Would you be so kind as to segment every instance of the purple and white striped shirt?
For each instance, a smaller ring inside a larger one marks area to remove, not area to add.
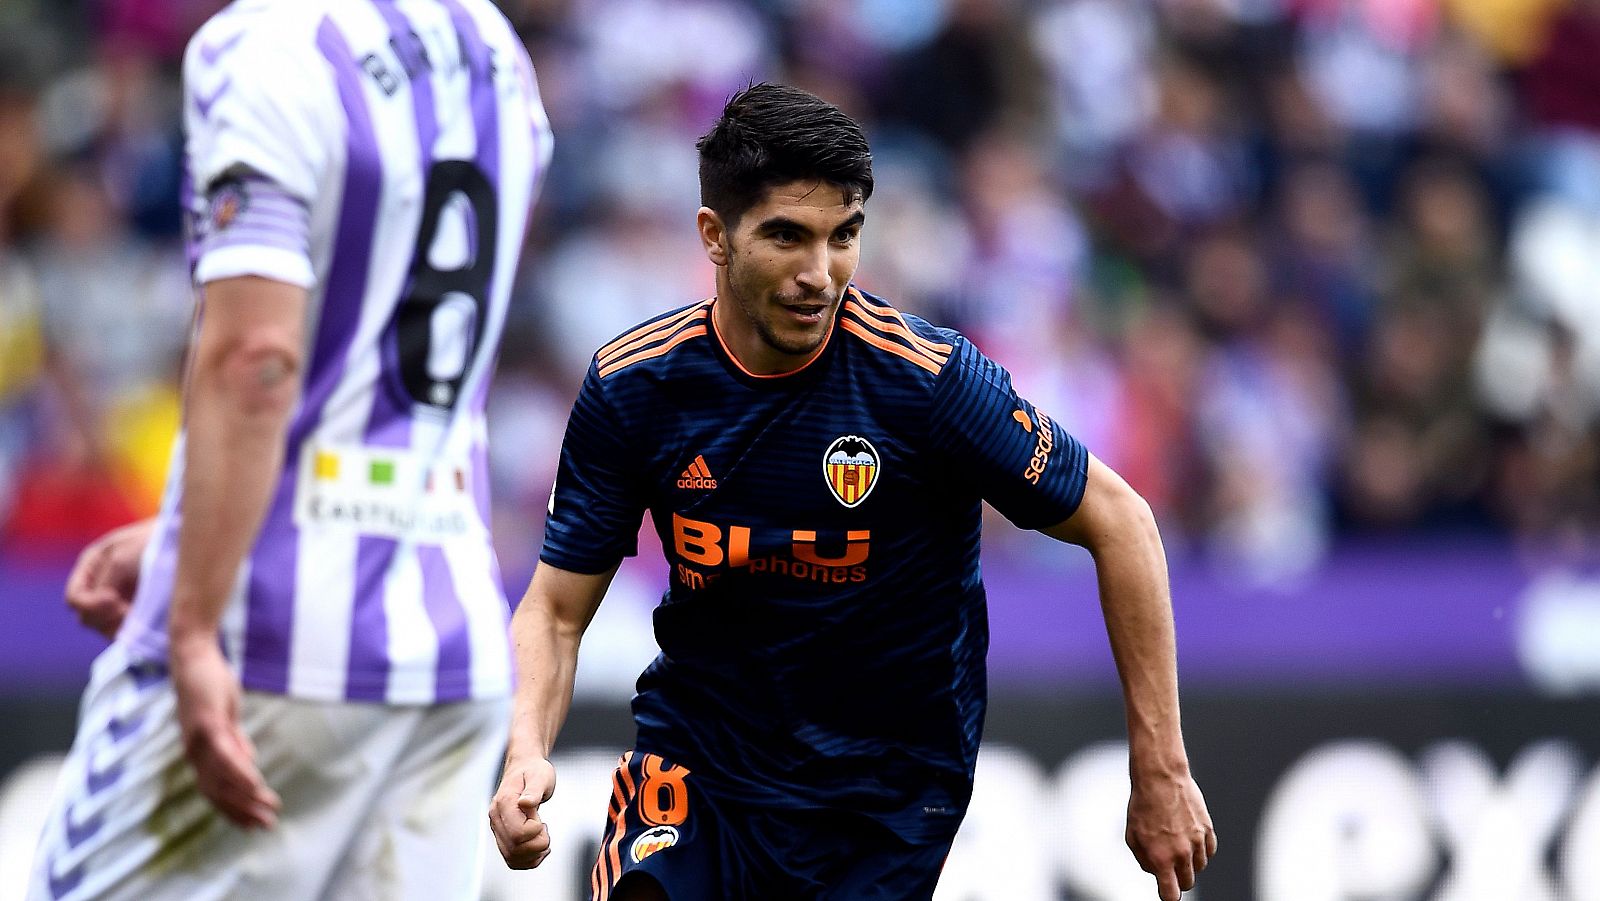
[[[506,695],[510,688],[507,606],[488,532],[485,398],[529,212],[552,146],[529,58],[491,0],[238,0],[198,31],[184,59],[187,189],[195,283],[256,274],[308,288],[311,301],[302,399],[291,423],[285,467],[257,542],[241,568],[223,620],[223,641],[246,687],[307,698],[415,704]],[[181,509],[183,441],[180,435],[154,539],[146,551],[138,594],[119,638],[139,657],[163,658]]]

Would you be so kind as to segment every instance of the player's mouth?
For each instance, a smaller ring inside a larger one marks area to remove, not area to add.
[[[794,304],[784,303],[780,305],[792,320],[798,324],[805,326],[814,326],[821,323],[828,307],[827,303],[802,303]]]

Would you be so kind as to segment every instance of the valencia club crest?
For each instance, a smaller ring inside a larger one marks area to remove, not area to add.
[[[657,826],[638,836],[631,846],[631,857],[636,862],[641,862],[646,858],[676,845],[681,838],[677,829],[671,826]]]
[[[830,491],[847,508],[857,507],[870,494],[877,481],[881,459],[879,453],[867,439],[852,434],[835,439],[824,454],[824,475]]]

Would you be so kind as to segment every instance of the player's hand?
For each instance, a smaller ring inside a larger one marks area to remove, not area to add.
[[[255,750],[239,723],[240,686],[214,637],[184,641],[175,641],[171,653],[173,682],[177,697],[177,712],[184,755],[194,771],[198,790],[226,819],[243,828],[272,828],[282,802],[266,784],[255,762]]]
[[[551,798],[555,789],[555,769],[545,757],[508,758],[500,785],[493,798],[489,812],[490,824],[501,854],[510,869],[528,869],[539,866],[549,854],[550,838],[547,827],[539,817],[539,807]]]
[[[1203,870],[1217,849],[1217,837],[1203,797],[1192,777],[1186,774],[1134,778],[1128,811],[1126,840],[1140,866],[1157,879],[1160,901],[1179,901],[1182,892],[1193,888],[1198,873]]]
[[[137,585],[141,557],[154,527],[154,519],[150,518],[114,529],[94,541],[80,553],[66,584],[65,602],[83,624],[109,639],[114,638],[131,604]]]

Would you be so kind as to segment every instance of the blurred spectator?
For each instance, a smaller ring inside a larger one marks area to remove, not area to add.
[[[1222,85],[1200,68],[1180,59],[1168,59],[1158,70],[1159,101],[1156,116],[1147,129],[1135,139],[1126,156],[1131,177],[1142,193],[1151,200],[1166,218],[1188,229],[1221,221],[1233,213],[1250,189],[1243,140],[1230,116]]]
[[[1095,183],[1088,178],[1104,177],[1112,152],[1145,127],[1155,114],[1157,99],[1156,80],[1152,65],[1156,38],[1155,25],[1146,6],[1114,0],[1052,0],[1034,20],[1034,45],[1046,68],[1052,131],[1071,161],[1065,177],[1082,187]],[[1085,165],[1092,167],[1090,172],[1073,171]]]
[[[1524,64],[1545,45],[1552,17],[1569,0],[1443,0],[1443,5],[1449,16],[1477,43],[1495,56],[1502,63],[1514,66]]]
[[[880,117],[890,124],[902,124],[929,136],[953,152],[962,152],[982,134],[1000,124],[1037,118],[1023,105],[1032,101],[1032,85],[1038,83],[1028,55],[1019,48],[1025,38],[1019,29],[1014,0],[950,0],[948,16],[942,28],[925,44],[907,51],[893,68],[880,105]]]
[[[1123,394],[1118,404],[1118,444],[1108,461],[1148,500],[1166,528],[1177,526],[1187,533],[1203,533],[1204,524],[1191,514],[1202,506],[1204,464],[1197,424],[1191,415],[1207,342],[1188,314],[1165,303],[1137,319],[1126,333]]]
[[[1193,302],[1211,346],[1197,373],[1199,380],[1193,402],[1209,488],[1200,511],[1216,550],[1254,581],[1271,582],[1301,575],[1317,563],[1329,540],[1329,521],[1322,487],[1337,451],[1345,401],[1330,360],[1331,350],[1319,323],[1298,306],[1271,297],[1265,263],[1243,234],[1230,231],[1208,235],[1196,247],[1186,269],[1184,295]]]
[[[1281,181],[1275,220],[1278,230],[1266,243],[1273,249],[1277,291],[1306,305],[1322,329],[1332,336],[1345,359],[1349,359],[1359,348],[1372,317],[1374,248],[1368,231],[1371,225],[1349,172],[1327,161],[1305,161],[1292,166]]]
[[[37,390],[44,363],[44,345],[40,319],[37,287],[29,267],[4,247],[0,247],[0,524],[6,521],[17,483],[21,465],[32,444],[31,416],[32,396]]]

